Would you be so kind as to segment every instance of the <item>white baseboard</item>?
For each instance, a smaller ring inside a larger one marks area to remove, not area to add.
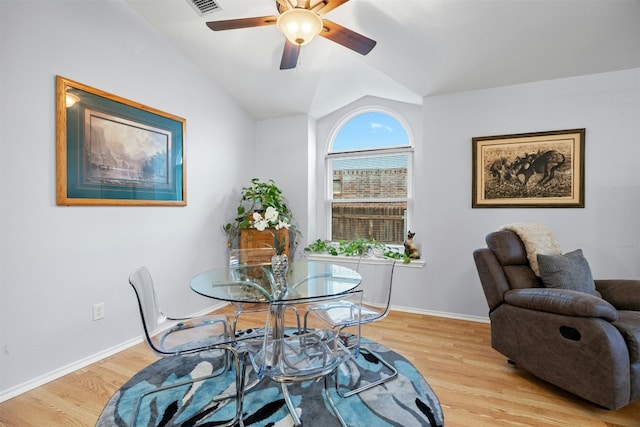
[[[8,389],[0,392],[0,403],[36,388],[61,377],[92,364],[112,355],[116,354],[142,342],[142,338],[138,337],[85,358],[57,369],[48,373]]]
[[[391,306],[390,309],[396,311],[418,314],[440,317],[462,320],[469,321],[484,323],[489,323],[490,321],[488,317],[476,316],[462,315],[454,313],[444,312],[429,310],[419,309],[407,307],[397,306]]]
[[[82,359],[35,378],[23,383],[5,390],[0,391],[0,403],[36,388],[61,377],[125,350],[142,342],[142,336],[140,336]],[[219,303],[192,315],[203,315],[227,305],[227,303]]]

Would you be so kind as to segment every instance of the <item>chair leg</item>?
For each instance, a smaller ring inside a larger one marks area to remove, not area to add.
[[[349,397],[387,382],[393,380],[398,376],[398,372],[396,368],[379,355],[370,350],[363,347],[360,349],[360,353],[366,353],[372,356],[386,367],[392,373],[388,376],[373,382],[369,383],[358,388],[347,392],[342,392],[340,388],[338,370],[335,371],[335,383],[336,391],[340,397],[344,398]]]
[[[303,426],[293,404],[288,390],[288,385],[285,383],[281,383],[281,387],[285,401],[285,402],[294,422],[294,426],[298,427],[299,426]]]
[[[240,427],[244,427],[243,418],[243,407],[245,392],[246,360],[247,355],[245,354],[242,355],[242,360],[240,360],[240,356],[236,353],[236,369],[240,370],[236,376],[236,414],[234,419]]]
[[[330,388],[329,388],[327,383],[329,375],[324,376],[324,392],[334,414],[340,423],[342,427],[348,427],[342,416],[338,410],[333,400],[330,395]],[[337,368],[336,370],[336,380],[337,378]]]

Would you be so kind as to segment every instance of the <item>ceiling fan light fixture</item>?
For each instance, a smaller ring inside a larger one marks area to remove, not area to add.
[[[276,26],[285,36],[290,42],[299,45],[304,45],[309,43],[322,30],[323,24],[322,20],[319,15],[309,9],[299,8],[294,8],[286,11],[279,15]]]

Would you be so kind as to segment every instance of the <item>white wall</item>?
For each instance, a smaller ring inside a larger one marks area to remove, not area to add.
[[[416,197],[424,199],[426,206],[424,228],[418,230],[427,260],[427,268],[419,283],[411,284],[403,298],[404,304],[432,310],[486,316],[487,308],[472,258],[472,250],[484,246],[484,236],[502,225],[515,222],[537,221],[547,224],[555,233],[564,251],[582,248],[596,278],[640,278],[640,167],[640,69],[426,98],[424,102],[424,182]],[[585,209],[471,209],[471,141],[472,137],[566,129],[586,128],[585,161]]]
[[[261,121],[257,123],[256,146],[256,163],[255,176],[261,179],[273,179],[282,190],[287,200],[302,234],[296,255],[299,260],[301,250],[306,246],[306,236],[308,235],[309,167],[310,148],[309,150],[310,132],[314,125],[308,115],[297,115],[289,117]]]
[[[1,75],[0,196],[0,394],[19,385],[140,336],[139,318],[133,292],[127,282],[127,275],[139,265],[147,265],[155,277],[166,311],[185,315],[209,307],[212,302],[194,294],[188,287],[188,278],[225,259],[225,237],[221,227],[235,207],[240,188],[248,181],[254,166],[255,121],[236,105],[222,90],[149,27],[130,7],[119,1],[4,1],[0,2]],[[55,205],[55,78],[57,74],[187,119],[186,145],[188,207],[60,207]],[[105,319],[92,322],[92,304],[105,302]]]

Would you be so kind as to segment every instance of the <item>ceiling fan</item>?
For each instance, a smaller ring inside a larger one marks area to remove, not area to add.
[[[311,8],[311,0],[276,0],[276,6],[280,15],[236,19],[206,22],[206,24],[211,30],[217,31],[275,25],[283,32],[286,38],[280,69],[291,69],[296,67],[301,46],[307,44],[317,35],[324,37],[363,55],[368,54],[377,43],[373,40],[322,17],[323,15],[345,3],[350,0],[322,0],[316,3]]]

